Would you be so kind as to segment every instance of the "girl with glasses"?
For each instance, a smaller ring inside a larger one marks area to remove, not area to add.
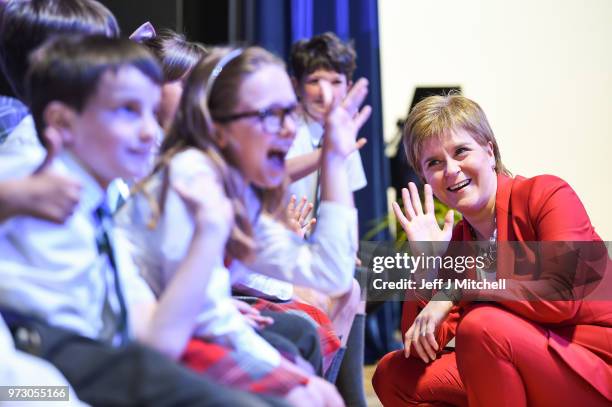
[[[250,47],[245,49],[215,49],[197,65],[187,80],[173,127],[162,144],[160,162],[154,175],[142,184],[140,192],[122,210],[118,217],[124,223],[136,250],[135,257],[148,281],[163,301],[183,303],[187,312],[169,315],[168,324],[160,327],[160,337],[169,342],[170,353],[195,369],[223,383],[252,391],[282,396],[295,405],[341,405],[342,401],[333,387],[296,363],[286,359],[257,335],[231,302],[231,275],[226,266],[235,261],[243,262],[253,269],[284,280],[332,293],[345,292],[352,282],[352,274],[338,272],[352,269],[357,248],[355,232],[356,212],[343,168],[346,157],[354,150],[357,131],[369,116],[370,108],[358,109],[367,93],[367,81],[359,80],[344,100],[333,100],[330,90],[326,99],[327,132],[322,157],[322,201],[317,229],[308,243],[284,226],[284,190],[287,180],[285,157],[295,135],[294,111],[297,101],[282,61],[261,48]],[[186,273],[198,269],[198,264],[190,264],[192,243],[211,234],[222,243],[217,257],[209,259],[215,266],[214,271],[196,281],[201,290],[184,286]]]

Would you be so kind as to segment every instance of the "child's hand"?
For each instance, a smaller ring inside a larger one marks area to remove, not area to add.
[[[274,323],[273,318],[261,315],[260,311],[243,301],[236,299],[232,298],[232,301],[238,310],[245,318],[248,324],[255,329],[262,329]]]
[[[58,224],[66,221],[73,213],[79,201],[81,192],[81,186],[79,182],[70,178],[53,173],[47,169],[41,171],[26,178],[16,181],[14,191],[18,193],[12,195],[15,207],[15,213],[41,218]]]
[[[303,386],[298,386],[293,389],[287,394],[286,399],[289,404],[295,407],[343,407],[345,405],[335,386],[327,381],[316,376],[310,376],[307,384]]]
[[[303,196],[296,208],[296,196],[292,195],[286,210],[287,220],[289,228],[302,238],[309,232],[316,223],[316,217],[308,221],[305,221],[309,214],[313,208],[313,203],[307,203],[307,198]]]
[[[44,134],[47,144],[48,153],[44,161],[33,174],[23,179],[8,182],[15,186],[8,189],[12,192],[7,197],[10,201],[7,205],[13,207],[13,213],[17,215],[24,215],[36,217],[56,223],[63,223],[73,214],[81,196],[81,183],[71,178],[53,173],[50,167],[62,147],[60,134],[54,128],[46,128]]]
[[[226,242],[234,223],[234,214],[231,202],[225,194],[222,188],[218,185],[214,179],[208,179],[207,175],[203,175],[196,181],[197,185],[188,185],[183,182],[177,182],[172,185],[173,188],[184,202],[194,221],[196,234],[205,233],[220,242]],[[206,193],[202,193],[205,189]]]
[[[324,104],[328,108],[325,123],[325,135],[323,145],[323,152],[336,154],[345,158],[357,149],[362,147],[365,142],[360,140],[356,142],[357,133],[362,126],[369,117],[371,113],[370,105],[358,110],[368,93],[368,81],[361,77],[350,90],[343,101],[333,100],[331,85],[326,82],[321,82]]]

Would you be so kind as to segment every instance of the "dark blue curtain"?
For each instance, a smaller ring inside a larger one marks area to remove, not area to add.
[[[386,217],[386,189],[389,183],[388,159],[384,156],[382,128],[378,19],[377,0],[256,0],[252,11],[254,23],[251,41],[273,51],[287,60],[291,45],[295,41],[328,31],[334,32],[343,40],[353,40],[358,57],[355,78],[366,77],[370,82],[370,91],[366,103],[372,106],[373,112],[371,117],[361,130],[360,135],[367,137],[368,143],[360,152],[368,180],[368,186],[356,194],[356,204],[359,210],[360,230],[361,236],[373,227],[373,223]],[[376,237],[383,240],[388,237],[383,233]]]

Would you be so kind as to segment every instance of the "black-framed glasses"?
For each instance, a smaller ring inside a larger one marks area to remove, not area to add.
[[[251,111],[243,112],[214,118],[215,121],[222,123],[226,123],[251,117],[258,118],[262,125],[264,131],[271,133],[278,133],[282,128],[286,118],[288,116],[295,120],[296,118],[296,114],[297,104],[293,104],[287,107],[273,107]]]

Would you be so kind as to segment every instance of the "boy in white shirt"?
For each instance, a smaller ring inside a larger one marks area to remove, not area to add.
[[[82,400],[94,405],[232,405],[260,402],[250,396],[228,391],[207,381],[148,348],[131,341],[135,338],[154,347],[171,357],[177,358],[188,334],[177,329],[171,335],[163,329],[165,320],[170,316],[180,315],[188,326],[199,310],[199,304],[181,304],[181,309],[158,305],[149,288],[133,266],[126,248],[127,243],[113,228],[108,216],[105,191],[111,181],[119,177],[140,177],[147,171],[159,126],[156,117],[160,98],[161,70],[153,55],[132,41],[95,37],[58,38],[33,54],[25,93],[39,134],[42,145],[63,145],[63,150],[53,161],[53,171],[75,177],[82,184],[82,197],[73,215],[62,225],[28,217],[14,217],[1,226],[4,232],[0,237],[0,307],[12,330],[28,332],[28,337],[40,340],[24,342],[16,336],[16,346],[48,360],[64,374]],[[203,264],[224,231],[214,227],[214,220],[204,218],[207,228],[215,230],[214,239],[194,234],[190,259],[192,263]],[[186,268],[182,274],[187,286],[197,289],[205,285],[197,268]],[[170,291],[169,296],[181,296],[180,291]]]
[[[306,221],[317,216],[320,183],[318,170],[307,174],[313,161],[318,164],[319,149],[324,131],[324,93],[330,89],[335,102],[343,100],[352,85],[352,79],[356,66],[356,53],[351,43],[341,41],[335,34],[328,32],[295,43],[292,47],[290,58],[293,84],[300,102],[300,112],[295,140],[287,156],[288,160],[287,164],[294,181],[288,188],[291,194],[314,203],[314,210],[307,216]],[[328,311],[339,335],[343,336],[343,343],[346,347],[346,352],[336,380],[337,387],[348,405],[357,406],[365,406],[365,396],[363,392],[363,379],[360,373],[363,362],[365,303],[359,299],[359,287],[355,280],[352,291],[341,297],[328,299],[312,291],[299,289],[295,291],[297,296]],[[346,160],[346,168],[350,189],[354,192],[365,187],[367,182],[358,149],[365,144],[365,140],[359,140],[356,149]]]
[[[46,152],[38,140],[31,115],[25,103],[24,78],[29,66],[28,55],[47,39],[55,35],[82,34],[97,34],[112,37],[119,37],[119,28],[113,14],[99,2],[91,0],[10,0],[0,2],[0,66],[3,76],[12,89],[13,97],[0,95],[0,221],[12,216],[21,215],[41,217],[54,222],[62,223],[73,211],[80,196],[80,186],[74,179],[58,175],[49,170],[44,160]]]
[[[295,140],[286,158],[300,157],[287,162],[294,181],[289,187],[289,191],[299,199],[305,196],[308,202],[318,202],[318,171],[307,173],[313,168],[298,168],[308,164],[310,160],[304,154],[316,152],[320,146],[323,133],[324,119],[322,82],[326,82],[330,87],[334,101],[342,101],[352,85],[352,77],[356,67],[356,55],[352,45],[342,42],[332,33],[325,33],[306,40],[298,41],[293,45],[290,58],[293,84],[300,102],[300,112]],[[350,186],[354,192],[366,186],[367,182],[359,153],[356,149],[349,157],[346,165]],[[316,216],[316,203],[313,215]]]

